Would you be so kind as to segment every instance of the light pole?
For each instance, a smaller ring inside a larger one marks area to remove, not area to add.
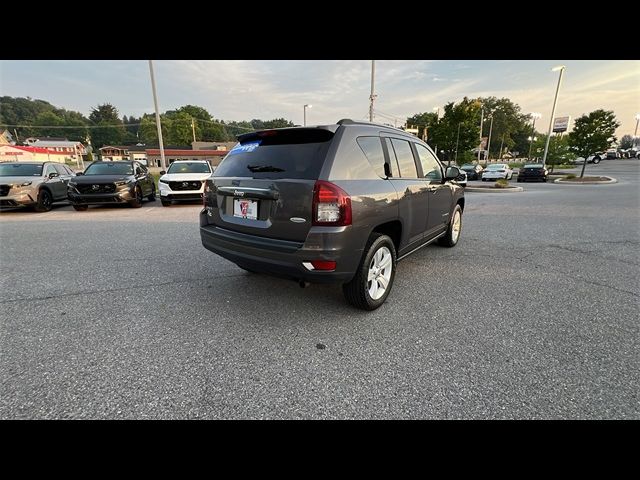
[[[454,163],[457,165],[457,157],[458,151],[459,135],[460,131],[461,123],[459,123],[458,126],[456,142],[456,146]],[[450,166],[450,161],[449,164]]]
[[[439,107],[433,107],[432,111],[436,112],[438,122],[439,120]]]
[[[542,164],[544,169],[545,166],[551,135],[557,102],[559,92],[563,76],[564,70],[567,68],[563,65],[552,68],[552,71],[560,71],[558,82],[557,86],[553,105],[551,113],[549,125],[543,158]],[[585,162],[586,165],[586,159]]]
[[[480,155],[482,148],[482,131],[483,127],[484,111],[483,106],[481,109],[480,134],[479,137],[480,140],[478,152],[478,156],[477,160],[479,164],[480,162]]]
[[[528,156],[527,158],[530,163],[531,160],[531,156],[532,142],[535,136],[535,123],[537,118],[541,118],[541,114],[539,113],[534,113],[536,112],[530,114],[533,120],[531,137],[528,138],[532,141],[530,141],[530,146]]]
[[[305,104],[303,108],[304,118],[304,124],[302,125],[306,126],[306,109],[308,108],[312,108],[312,105],[310,104]]]
[[[161,160],[161,168],[164,172],[166,170],[166,166],[162,134],[159,109],[158,105],[154,73],[152,60],[149,60],[149,65],[152,87],[154,102],[156,117],[156,122],[158,135],[159,145]]]
[[[374,94],[374,89],[375,67],[375,60],[372,60],[371,67],[371,89],[370,98],[369,117],[369,121],[373,123],[374,113],[374,100],[378,96]]]
[[[635,117],[636,121],[636,125],[635,130],[634,137],[637,137],[638,131],[638,127],[640,123],[640,112],[638,115],[637,113]]]
[[[489,160],[490,156],[490,144],[492,132],[493,118],[493,113],[490,117],[491,121],[490,124],[490,128],[488,140],[487,145],[487,160]]]

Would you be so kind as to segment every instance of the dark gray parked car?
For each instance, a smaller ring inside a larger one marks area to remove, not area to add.
[[[69,180],[75,178],[75,174],[70,168],[63,164],[55,162],[5,162],[0,164],[0,206],[16,207],[23,206],[30,206],[40,213],[51,210],[53,202],[67,201],[67,187]]]
[[[428,146],[416,137],[397,129],[375,124],[342,120],[336,124],[312,127],[299,127],[252,132],[238,137],[239,142],[227,155],[205,185],[204,208],[200,215],[201,240],[204,246],[246,270],[291,278],[305,286],[309,283],[342,283],[346,300],[359,308],[372,310],[380,306],[388,296],[394,280],[397,261],[437,239],[442,245],[453,247],[459,241],[464,205],[463,188],[452,182],[461,173],[457,167],[444,168]]]

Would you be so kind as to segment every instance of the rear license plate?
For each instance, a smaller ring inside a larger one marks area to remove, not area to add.
[[[258,209],[258,201],[251,200],[245,199],[234,199],[234,217],[245,218],[255,220],[257,219]]]

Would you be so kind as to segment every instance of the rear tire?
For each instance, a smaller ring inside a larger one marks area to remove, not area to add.
[[[438,240],[439,244],[446,247],[454,247],[458,242],[461,233],[462,227],[462,210],[459,204],[457,204],[454,209],[453,214],[449,223],[446,234]]]
[[[592,162],[594,163],[592,164],[596,164],[600,163],[601,160],[600,157],[595,157]]]
[[[49,212],[52,208],[53,198],[51,194],[47,189],[44,188],[40,190],[38,195],[37,202],[34,208],[36,212]]]
[[[86,205],[73,205],[73,208],[77,211],[86,211],[88,208],[88,206]]]
[[[384,303],[390,292],[394,281],[397,261],[395,247],[390,237],[379,233],[373,233],[370,237],[364,250],[363,256],[353,279],[342,286],[344,295],[348,303],[360,309],[371,311],[376,309]]]
[[[153,201],[152,202],[156,200],[156,192],[155,187],[154,187],[151,194],[147,197],[149,201]]]

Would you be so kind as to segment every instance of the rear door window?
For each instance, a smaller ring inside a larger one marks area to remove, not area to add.
[[[418,178],[414,156],[408,141],[393,138],[391,142],[396,155],[397,160],[400,170],[400,174],[402,178]]]
[[[357,137],[357,142],[369,162],[378,176],[382,178],[386,178],[385,169],[384,171],[385,158],[381,142],[380,137]]]
[[[293,129],[295,130],[271,131],[260,132],[240,137],[241,141],[227,154],[215,171],[214,177],[243,177],[273,179],[317,179],[323,166],[326,155],[334,135],[331,131],[317,129]]]

